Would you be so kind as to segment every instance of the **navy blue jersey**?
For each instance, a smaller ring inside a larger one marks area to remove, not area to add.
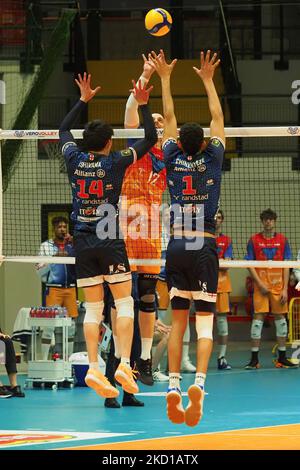
[[[163,145],[164,159],[166,165],[167,175],[167,183],[171,198],[172,209],[171,214],[171,224],[176,228],[183,228],[183,222],[186,229],[199,230],[204,230],[214,234],[215,230],[215,216],[218,210],[220,192],[222,164],[224,153],[224,146],[221,140],[214,136],[209,142],[205,150],[193,156],[186,155],[181,148],[177,145],[177,141],[173,138],[166,140]],[[186,226],[187,218],[189,218],[188,227]]]
[[[95,231],[98,222],[105,218],[110,217],[116,218],[118,211],[118,203],[126,168],[136,160],[136,151],[132,148],[128,148],[124,150],[111,152],[108,156],[86,152],[81,152],[73,140],[64,144],[62,148],[72,189],[73,205],[73,210],[71,218],[76,222],[75,230],[84,230]],[[109,205],[109,212],[106,211]]]

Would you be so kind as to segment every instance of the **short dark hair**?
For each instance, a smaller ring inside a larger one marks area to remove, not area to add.
[[[52,219],[52,226],[54,227],[58,225],[62,222],[66,224],[67,225],[68,225],[68,221],[66,217],[62,216],[57,216]]]
[[[276,212],[269,208],[261,212],[260,216],[260,220],[262,221],[268,219],[275,220],[277,219],[277,215]]]
[[[82,150],[87,151],[98,150],[102,150],[106,145],[108,141],[112,137],[113,133],[113,128],[108,124],[103,121],[99,120],[95,120],[88,122],[85,126],[83,133],[83,139],[81,147]]]
[[[219,208],[216,215],[220,214],[222,218],[223,221],[224,219],[224,212],[220,209]]]
[[[202,127],[197,123],[193,122],[189,122],[182,125],[179,134],[179,138],[183,149],[185,153],[192,156],[198,153],[202,144],[204,140],[204,132]]]

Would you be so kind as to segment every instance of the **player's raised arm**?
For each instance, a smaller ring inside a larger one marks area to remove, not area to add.
[[[176,64],[177,59],[175,59],[169,64],[166,62],[163,49],[161,50],[158,56],[153,50],[149,56],[149,60],[153,65],[156,71],[161,79],[162,89],[163,111],[164,116],[165,120],[164,128],[163,141],[171,137],[177,139],[177,121],[174,110],[174,105],[171,90],[170,80],[172,72]]]
[[[124,128],[138,128],[140,124],[138,109],[138,103],[133,94],[134,93],[130,93],[129,97],[126,104],[124,122]],[[140,82],[143,86],[147,85],[155,69],[151,63],[147,60],[144,54],[142,56],[144,60],[143,71],[140,77],[136,83]]]
[[[201,67],[200,69],[193,67],[198,76],[202,79],[208,98],[208,104],[212,119],[210,125],[210,133],[211,137],[217,136],[221,138],[225,145],[224,117],[222,109],[220,102],[213,80],[214,74],[216,69],[220,62],[220,59],[217,59],[217,55],[215,52],[211,58],[211,52],[208,50],[205,56],[202,50],[200,56],[200,63]]]
[[[67,115],[63,120],[59,128],[59,133],[60,143],[63,150],[65,144],[70,143],[75,143],[73,136],[70,130],[83,109],[85,109],[86,103],[92,99],[96,95],[100,89],[100,86],[98,86],[94,89],[91,88],[91,75],[84,72],[83,78],[79,73],[78,80],[75,78],[75,82],[78,86],[80,90],[81,95],[78,101]]]
[[[143,122],[145,131],[145,135],[143,139],[138,140],[132,147],[136,153],[137,159],[141,158],[144,155],[156,144],[157,140],[157,134],[153,119],[148,105],[149,95],[154,86],[152,86],[147,89],[140,81],[136,84],[133,79],[133,89],[129,91],[131,91],[139,106],[143,117]]]

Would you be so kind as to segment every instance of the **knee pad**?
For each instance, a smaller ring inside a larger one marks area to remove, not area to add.
[[[138,293],[140,300],[143,296],[148,295],[152,295],[155,297],[156,286],[158,278],[158,275],[154,274],[139,274],[137,283],[138,287]]]
[[[263,322],[264,321],[255,319],[252,321],[251,330],[251,338],[255,340],[257,340],[261,338],[261,334],[263,326]]]
[[[198,339],[204,338],[213,340],[213,334],[212,336],[213,329],[213,325],[214,315],[212,314],[210,315],[196,315],[196,325],[197,339]]]
[[[182,297],[176,296],[174,296],[171,300],[171,305],[173,310],[189,310],[190,306],[190,300]]]
[[[156,305],[155,300],[148,302],[145,301],[141,299],[139,303],[139,308],[142,312],[149,313],[155,313],[156,309]]]
[[[105,302],[101,301],[99,302],[86,302],[85,305],[86,312],[83,324],[92,323],[99,325],[101,324],[104,307],[104,303]]]
[[[228,324],[227,317],[224,315],[217,315],[217,328],[219,336],[228,336]]]
[[[119,299],[115,299],[115,305],[117,313],[117,318],[126,317],[128,317],[134,319],[134,302],[133,297],[129,296],[124,298]]]
[[[214,302],[209,302],[201,300],[194,300],[194,303],[196,312],[205,312],[216,313],[216,303]]]
[[[287,329],[287,322],[285,318],[282,318],[275,320],[276,332],[276,336],[279,337],[286,337],[288,332]]]

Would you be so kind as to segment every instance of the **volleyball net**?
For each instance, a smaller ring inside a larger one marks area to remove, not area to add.
[[[300,175],[299,144],[300,128],[293,126],[284,127],[259,127],[225,128],[227,149],[223,167],[220,207],[225,216],[221,231],[232,239],[234,255],[234,261],[221,261],[221,267],[260,267],[264,266],[300,267],[300,262],[296,261],[300,245]],[[71,190],[63,158],[60,152],[57,130],[31,130],[0,130],[0,142],[18,141],[20,145],[18,162],[5,188],[1,188],[0,213],[1,217],[0,254],[5,262],[40,262],[38,255],[41,243],[53,236],[51,223],[54,217],[60,215],[65,216],[69,221],[69,229],[72,234],[73,226],[70,217],[72,209]],[[244,260],[248,240],[253,234],[261,231],[260,213],[269,207],[277,213],[276,231],[284,234],[289,241],[293,255],[293,261],[258,261],[250,262]],[[135,130],[115,129],[113,148],[126,148],[128,138],[141,138],[145,132],[141,129]],[[159,265],[165,263],[161,258],[141,250],[140,255],[130,261],[136,265]],[[74,263],[74,258],[56,258],[55,263]],[[72,131],[75,138],[80,140],[83,131],[77,129]],[[162,195],[162,203],[169,203],[168,189]],[[132,200],[136,201],[138,197],[135,184],[132,188]],[[54,262],[50,257],[44,257],[43,262]],[[204,128],[205,137],[209,137],[209,128]],[[162,250],[167,247],[162,241]],[[11,157],[6,153],[6,161]]]

